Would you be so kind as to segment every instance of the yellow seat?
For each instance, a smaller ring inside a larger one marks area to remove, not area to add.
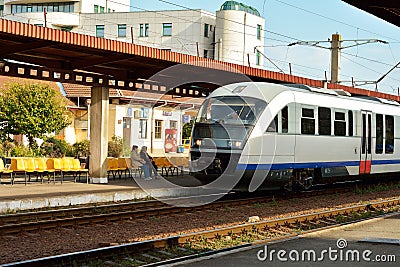
[[[118,160],[117,158],[113,158],[109,157],[106,161],[107,165],[107,174],[108,178],[110,173],[111,173],[113,177],[113,180],[115,180],[115,177],[118,172]]]
[[[160,157],[158,158],[153,158],[158,168],[161,168],[161,174],[164,175],[164,172],[166,176],[168,176],[170,172],[172,176],[173,175],[175,170],[177,170],[177,167],[173,164],[172,164],[168,158],[164,157]],[[171,158],[171,161],[175,162],[174,158]]]
[[[189,166],[189,159],[187,157],[183,157],[182,160],[182,165],[184,168],[188,168]]]
[[[139,178],[140,176],[141,178],[143,170],[138,166],[132,165],[132,162],[130,158],[126,158],[126,163],[128,167],[128,171],[131,178],[132,179],[138,175],[136,174],[139,174]]]
[[[37,174],[35,165],[34,158],[23,158],[24,165],[25,179],[25,184],[26,182],[26,175],[28,175],[28,178],[30,182],[30,178],[31,174]]]
[[[14,182],[13,170],[9,169],[10,168],[5,168],[3,160],[0,159],[0,185],[1,183],[1,177],[3,173],[6,174],[10,174],[11,183],[13,186]]]
[[[71,171],[71,162],[69,158],[61,158],[61,169],[63,172],[67,172]]]
[[[129,171],[130,163],[130,157],[129,160],[129,165],[128,162],[128,158],[119,158],[117,159],[118,163],[118,172],[120,180],[123,172],[126,180],[126,172]]]
[[[60,159],[61,175],[61,183],[63,183],[64,178],[65,174],[70,173],[72,173],[75,179],[75,175],[78,173],[76,171],[72,170],[72,158],[62,158]]]
[[[57,172],[59,172],[61,176],[61,160],[58,158],[48,158],[46,161],[46,169],[48,173],[53,173],[53,181],[55,184],[55,177]]]
[[[44,174],[47,174],[45,159],[43,158],[34,158],[35,169],[38,176],[39,177],[40,175],[41,181],[42,183],[43,181]]]
[[[88,178],[88,174],[89,170],[84,168],[80,162],[79,159],[72,159],[71,164],[71,171],[75,172],[74,178],[74,182],[76,182],[76,180],[77,176],[80,182],[80,175],[83,173],[87,174],[86,175],[86,182],[87,184],[89,180]]]

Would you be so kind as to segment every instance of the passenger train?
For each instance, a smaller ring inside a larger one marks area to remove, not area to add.
[[[285,188],[291,190],[295,188],[308,189],[314,184],[353,180],[370,177],[385,173],[400,172],[400,104],[394,101],[366,96],[355,96],[341,90],[333,90],[290,84],[253,83],[249,82],[232,84],[218,88],[209,95],[200,108],[193,127],[190,151],[190,173],[204,183],[208,184],[223,179],[219,186],[230,186],[241,190],[272,189]]]

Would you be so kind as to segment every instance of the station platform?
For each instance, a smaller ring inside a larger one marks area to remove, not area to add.
[[[205,267],[210,266],[233,266],[237,267],[246,266],[323,266],[327,267],[332,266],[398,266],[400,261],[400,213],[393,215],[352,224],[347,225],[335,228],[302,235],[289,240],[265,244],[244,248],[190,261],[175,266]],[[312,256],[315,251],[315,258]]]
[[[163,198],[184,196],[194,194],[194,195],[204,193],[199,187],[201,185],[199,181],[188,174],[164,177],[165,181],[169,181],[173,185],[179,186],[165,186],[165,183],[160,183],[158,178],[148,181],[140,180],[140,185],[133,179],[109,179],[107,184],[88,184],[84,182],[74,182],[73,177],[67,177],[62,184],[58,179],[55,183],[46,181],[42,183],[33,180],[26,185],[22,182],[18,182],[13,185],[9,183],[2,183],[0,186],[0,213],[24,210],[62,206],[68,206],[92,203],[117,202],[123,201],[147,199],[152,198]]]

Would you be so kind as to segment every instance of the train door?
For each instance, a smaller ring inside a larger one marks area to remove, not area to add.
[[[368,111],[361,111],[361,141],[360,160],[360,164],[359,173],[362,174],[369,174],[371,170],[371,162],[372,158],[371,154],[372,142],[372,113]]]

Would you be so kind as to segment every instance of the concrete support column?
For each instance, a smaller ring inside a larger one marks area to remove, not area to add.
[[[108,183],[107,174],[107,165],[106,161],[108,150],[108,124],[109,102],[109,88],[105,87],[91,87],[90,124],[90,156],[89,173],[92,183]]]
[[[331,53],[331,83],[339,83],[340,75],[340,56],[342,39],[340,34],[332,34]]]

